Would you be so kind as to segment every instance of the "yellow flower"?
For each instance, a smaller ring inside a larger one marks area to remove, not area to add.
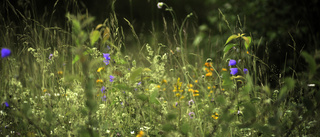
[[[198,93],[199,91],[198,90],[194,90],[193,93]]]
[[[215,89],[217,87],[215,86],[211,87]]]
[[[198,83],[198,80],[195,80],[195,83]]]
[[[141,137],[145,134],[144,133],[143,131],[140,131],[139,134],[138,133],[136,137]]]
[[[211,91],[210,89],[210,93],[213,93],[212,89]]]
[[[206,88],[211,89],[211,87],[209,86]]]
[[[158,86],[156,87],[160,89],[160,85],[156,85]]]
[[[182,95],[180,98],[180,99],[184,99],[186,97]]]
[[[193,94],[193,96],[199,96],[199,94]]]
[[[222,68],[222,71],[227,71],[227,69],[226,68]]]
[[[188,87],[191,88],[194,86],[192,84],[188,84]]]
[[[162,85],[163,83],[167,84],[167,80],[163,79],[165,80],[162,80]]]
[[[191,89],[188,89],[188,92],[193,92],[195,90]]]
[[[181,95],[178,93],[174,94],[178,97]]]
[[[62,75],[63,73],[63,71],[58,71],[57,74]]]
[[[212,118],[217,119],[218,119],[219,116],[218,113],[215,112],[213,116],[212,114]]]
[[[214,71],[214,69],[212,68],[210,68],[210,71]]]
[[[97,84],[102,83],[103,83],[103,80],[101,79],[97,79],[96,82]]]
[[[248,54],[249,54],[249,51],[245,52]]]
[[[47,90],[48,89],[44,89],[43,92],[46,92]]]
[[[102,72],[100,71],[104,70],[104,67],[99,67],[101,68],[98,68],[97,72]]]

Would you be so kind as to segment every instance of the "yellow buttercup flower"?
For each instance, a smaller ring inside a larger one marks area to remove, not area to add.
[[[199,94],[193,94],[193,96],[199,96]]]
[[[136,137],[141,137],[145,134],[144,133],[143,131],[140,131],[139,134],[138,133]]]
[[[62,75],[63,73],[63,71],[58,71],[57,74]]]
[[[47,90],[48,89],[44,89],[43,92],[46,92]]]
[[[101,79],[97,79],[96,82],[97,84],[102,83],[103,83],[103,80]]]
[[[100,71],[104,70],[104,67],[101,67],[97,69],[97,72],[102,72]]]
[[[218,119],[219,116],[218,113],[215,112],[213,116],[212,114],[212,118],[217,119]]]

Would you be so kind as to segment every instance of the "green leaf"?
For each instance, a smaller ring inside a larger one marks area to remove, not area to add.
[[[150,98],[149,102],[155,104],[159,104],[158,99],[157,101],[158,94],[159,96],[158,90],[154,90],[150,96]]]
[[[131,82],[134,82],[137,77],[142,73],[143,69],[139,67],[139,68],[136,69],[132,71],[132,72],[129,79]]]
[[[166,116],[166,120],[170,121],[176,119],[177,115],[174,113],[168,113]]]
[[[309,66],[308,65],[309,69],[309,79],[311,79],[316,72],[317,66],[316,68],[316,63],[314,59],[311,55],[306,52],[302,52],[301,54],[305,59]]]
[[[79,21],[74,19],[72,21],[72,26],[73,24],[72,28],[75,35],[78,35],[81,30],[81,26]]]
[[[247,102],[249,103],[245,103],[244,106],[245,107],[243,111],[244,119],[244,121],[248,121],[255,118],[256,116],[256,110],[255,106],[251,103]]]
[[[90,42],[91,46],[93,46],[95,42],[99,39],[100,35],[100,32],[97,30],[95,30],[91,32],[90,35]]]
[[[288,90],[292,90],[295,86],[295,80],[289,77],[288,77],[286,78],[285,79],[285,83],[288,88]]]
[[[241,38],[245,40],[245,48],[248,49],[250,45],[251,41],[251,37],[247,36],[249,37],[243,37]]]
[[[238,35],[231,35],[227,40],[225,44],[225,45],[230,42],[230,41],[239,37]]]
[[[74,64],[80,59],[79,55],[76,55],[72,62],[72,64]]]
[[[225,46],[224,50],[224,54],[225,54],[233,47],[237,46],[237,44],[229,44]]]
[[[181,133],[185,135],[187,135],[190,130],[190,127],[188,123],[184,123],[184,124],[181,125],[183,126],[180,126]]]

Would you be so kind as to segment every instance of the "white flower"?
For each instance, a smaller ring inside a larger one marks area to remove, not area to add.
[[[135,132],[133,131],[129,132],[132,134],[135,134]]]
[[[110,130],[106,130],[106,133],[110,133]]]
[[[157,6],[160,10],[164,4],[163,2],[158,2],[157,5]]]

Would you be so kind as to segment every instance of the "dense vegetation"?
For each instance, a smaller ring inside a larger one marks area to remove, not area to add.
[[[45,4],[34,1],[13,1],[6,0],[1,3],[0,44],[1,48],[0,71],[0,136],[175,136],[315,136],[319,133],[320,79],[318,70],[320,66],[319,62],[318,35],[317,28],[313,28],[315,23],[306,16],[307,20],[292,23],[303,25],[291,28],[289,19],[284,18],[282,23],[269,20],[274,18],[279,19],[295,8],[298,15],[290,18],[294,20],[300,15],[319,12],[308,6],[318,3],[314,0],[300,8],[295,3],[273,13],[267,6],[273,5],[275,9],[278,4],[261,0],[249,3],[238,1],[229,2],[210,0],[200,3],[192,1],[176,2],[145,1],[147,6],[143,12],[134,8],[143,6],[142,2],[129,1],[129,5],[124,6],[129,12],[121,7],[122,1],[100,2],[108,6],[107,11],[98,13],[90,4],[81,2],[64,0]],[[47,4],[49,8],[35,8]],[[247,10],[239,10],[240,4]],[[277,32],[273,27],[280,27]],[[96,11],[89,14],[91,10]]]

